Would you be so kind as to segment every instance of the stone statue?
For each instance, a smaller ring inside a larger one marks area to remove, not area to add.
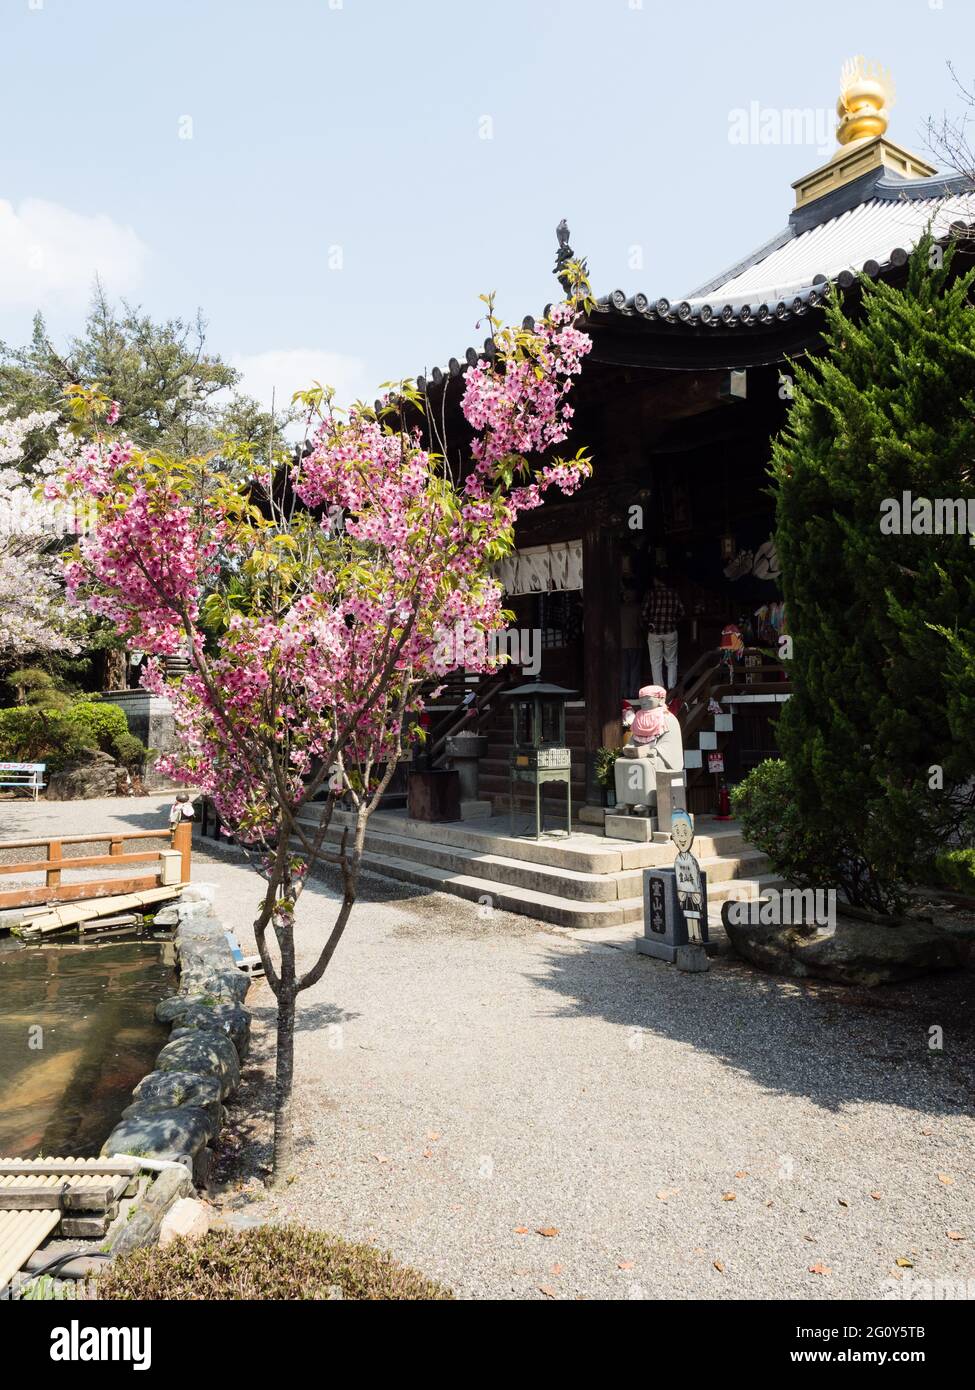
[[[666,693],[662,686],[652,685],[640,688],[637,709],[632,719],[630,742],[624,746],[614,768],[615,790],[618,804],[630,807],[635,815],[646,815],[657,801],[658,773],[682,773],[684,766],[682,738],[679,722],[665,705]],[[665,779],[669,788],[672,781],[682,783],[683,779],[669,777]]]

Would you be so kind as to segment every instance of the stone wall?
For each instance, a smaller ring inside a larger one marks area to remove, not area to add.
[[[203,885],[186,887],[177,903],[155,915],[157,924],[174,924],[179,974],[178,992],[157,1005],[156,1018],[172,1025],[169,1040],[157,1056],[154,1068],[133,1091],[134,1098],[102,1146],[103,1155],[122,1154],[183,1162],[198,1187],[207,1184],[214,1156],[211,1146],[225,1120],[224,1103],[240,1084],[240,1067],[249,1046],[250,1014],[242,1005],[250,982],[235,964],[225,932]]]
[[[142,783],[148,791],[166,788],[172,785],[172,779],[154,772],[154,762],[161,754],[172,752],[176,746],[176,735],[171,703],[167,699],[154,695],[143,689],[105,691],[101,698],[120,707],[125,713],[130,733],[139,738],[151,752]]]

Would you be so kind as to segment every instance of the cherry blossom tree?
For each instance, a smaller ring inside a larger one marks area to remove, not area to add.
[[[27,654],[73,653],[78,650],[77,621],[65,602],[64,586],[57,551],[65,532],[75,528],[76,518],[66,513],[54,478],[67,466],[76,443],[66,430],[57,428],[57,412],[34,412],[16,419],[0,409],[0,667]],[[27,462],[28,445],[53,432],[55,445],[42,450],[35,461]]]
[[[425,412],[425,397],[406,383],[389,388],[376,410],[359,404],[343,415],[327,389],[316,387],[295,397],[308,418],[310,447],[295,460],[281,449],[256,464],[244,489],[208,458],[175,459],[147,453],[100,428],[108,400],[91,387],[72,393],[76,427],[94,438],[63,474],[64,495],[94,498],[98,519],[65,568],[70,592],[149,656],[143,683],[173,702],[180,749],[160,762],[164,771],[210,796],[225,826],[248,845],[266,884],[254,927],[258,950],[278,1005],[274,1181],[286,1180],[292,1161],[291,1091],[296,997],[321,979],[347,926],[355,898],[367,824],[419,724],[426,690],[480,649],[484,671],[498,664],[482,637],[503,628],[507,618],[492,567],[511,549],[517,514],[540,505],[549,489],[571,494],[591,471],[586,456],[555,457],[571,421],[570,389],[591,343],[574,324],[589,289],[578,266],[571,296],[532,328],[503,328],[488,309],[496,352],[467,371],[462,409],[475,434],[472,471],[456,479],[416,422]],[[328,937],[310,969],[298,965],[294,912],[309,872],[319,863],[336,869],[342,892]],[[162,657],[185,654],[191,670],[179,680],[167,675]]]

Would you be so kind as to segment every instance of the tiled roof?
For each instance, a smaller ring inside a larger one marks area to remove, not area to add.
[[[618,289],[599,298],[589,321],[593,327],[626,321],[656,325],[669,335],[668,325],[696,330],[774,327],[820,306],[835,284],[846,289],[861,271],[873,279],[904,264],[930,223],[936,239],[945,239],[954,225],[975,226],[975,194],[965,191],[965,181],[957,176],[904,180],[879,170],[793,213],[787,227],[771,240],[682,299],[673,301]],[[480,358],[493,356],[493,343],[487,339],[483,350],[468,348],[463,362],[451,358],[446,372],[434,367],[429,380],[435,386],[464,372]]]
[[[801,315],[820,304],[834,282],[846,288],[860,271],[872,277],[903,264],[930,224],[936,238],[945,238],[953,224],[975,222],[975,196],[960,192],[960,179],[893,180],[880,176],[862,190],[872,195],[850,205],[848,192],[822,198],[817,207],[795,214],[784,231],[746,258],[709,281],[684,299],[675,301],[617,290],[597,301],[599,317],[615,314],[695,328],[708,327],[762,326]]]
[[[906,201],[874,198],[796,236],[786,239],[738,273],[703,286],[696,294],[733,298],[757,292],[778,299],[812,283],[817,276],[833,279],[844,270],[859,272],[871,260],[884,264],[894,249],[912,250],[930,223],[935,237],[946,235],[952,223],[970,216],[971,199],[946,197]]]

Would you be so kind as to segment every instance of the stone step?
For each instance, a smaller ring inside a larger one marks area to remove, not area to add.
[[[496,837],[490,851],[397,833],[371,824],[366,836],[364,865],[376,865],[387,861],[418,866],[456,877],[503,886],[513,893],[526,891],[577,903],[609,903],[642,898],[643,867],[670,864],[675,851],[671,845],[639,846],[644,862],[640,865],[622,865],[611,867],[605,864],[595,871],[564,864],[548,865],[497,852],[501,848],[514,842]],[[699,856],[699,862],[708,875],[709,893],[724,893],[725,885],[734,883],[742,886],[729,895],[748,898],[754,895],[747,885],[759,882],[769,865],[766,857],[755,850],[744,850],[733,856]],[[341,826],[331,827],[327,842],[336,845],[341,835]]]
[[[424,865],[502,883],[514,888],[525,888],[575,900],[607,902],[642,895],[643,869],[635,867],[614,872],[592,872],[564,867],[548,867],[498,853],[486,853],[403,836],[375,832],[367,834],[367,854],[396,858],[411,858]],[[732,880],[756,879],[768,869],[768,858],[756,851],[749,851],[735,857],[699,856],[700,867],[708,873],[709,886]],[[668,858],[661,857],[657,862],[666,865],[673,861],[672,847],[656,847],[670,853]],[[340,831],[329,837],[337,843]]]
[[[528,916],[555,925],[577,929],[615,928],[629,924],[642,931],[643,915],[642,896],[608,902],[584,902],[527,888],[516,889],[472,875],[459,874],[392,857],[368,855],[363,864],[363,873],[381,878],[408,883],[432,892],[444,892],[477,903],[481,910],[500,910]],[[738,888],[749,892],[729,893],[729,885],[719,885],[714,892],[709,890],[709,907],[713,908],[731,896],[752,898],[784,882],[768,876],[758,880],[737,881]]]
[[[670,842],[644,844],[607,838],[597,830],[575,830],[571,841],[509,836],[507,815],[492,818],[491,825],[453,822],[436,823],[414,820],[397,813],[377,812],[370,818],[368,834],[385,833],[440,845],[451,845],[485,854],[496,854],[533,863],[602,874],[672,863],[676,851]],[[702,816],[697,823],[702,827],[695,840],[695,851],[705,858],[734,855],[747,847],[737,822],[716,822]],[[343,828],[352,823],[348,813],[336,812],[332,823]],[[315,825],[312,816],[302,816],[302,824]]]
[[[367,853],[363,862],[363,873],[407,883],[435,892],[444,892],[478,903],[480,907],[530,916],[542,921],[572,928],[590,928],[642,921],[642,898],[628,901],[584,902],[528,888],[513,888],[501,883],[468,874],[463,874],[393,857]]]

